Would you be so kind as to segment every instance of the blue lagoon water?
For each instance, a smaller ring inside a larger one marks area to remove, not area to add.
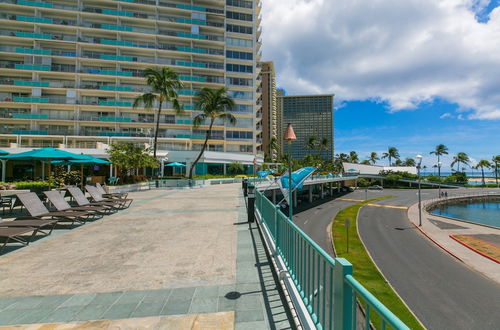
[[[431,214],[455,218],[477,223],[496,227],[500,229],[500,202],[476,202],[472,203],[464,203],[444,206],[431,211]]]

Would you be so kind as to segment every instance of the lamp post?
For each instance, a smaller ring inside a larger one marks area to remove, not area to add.
[[[442,197],[441,196],[441,179],[439,174],[438,192],[438,198]],[[437,164],[438,168],[438,172],[440,175],[440,169],[442,165],[442,162],[438,162]]]
[[[288,153],[289,151],[288,160],[288,164],[289,178],[288,182],[289,202],[289,218],[292,222],[293,220],[293,197],[292,180],[291,173],[292,175],[291,148],[291,142],[297,139],[292,126],[289,122],[287,126],[285,134],[283,138],[284,140],[288,141]]]
[[[416,158],[418,161],[417,165],[418,177],[418,200],[419,220],[419,226],[422,226],[422,219],[421,200],[421,179],[420,172],[422,160],[423,157],[421,155],[417,155]]]

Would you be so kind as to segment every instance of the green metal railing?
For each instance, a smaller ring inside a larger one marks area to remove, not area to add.
[[[276,252],[282,259],[293,283],[312,321],[318,329],[356,329],[358,323],[357,316],[359,300],[363,301],[365,306],[365,328],[370,330],[374,322],[373,314],[376,314],[375,319],[380,321],[380,328],[385,329],[389,327],[393,329],[410,329],[402,322],[352,276],[352,265],[344,258],[332,258],[284,214],[280,211],[279,206],[273,204],[262,192],[255,190],[255,207],[259,217],[275,246]]]

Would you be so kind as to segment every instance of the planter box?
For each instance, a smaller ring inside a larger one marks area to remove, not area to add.
[[[105,188],[108,192],[109,193],[121,193],[137,191],[148,190],[150,189],[150,186],[148,182],[141,182],[143,183],[131,184],[116,186],[106,186],[106,188]]]

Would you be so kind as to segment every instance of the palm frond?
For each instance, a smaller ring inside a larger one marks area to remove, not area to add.
[[[222,113],[217,116],[217,117],[221,119],[225,122],[229,122],[232,126],[236,125],[237,120],[235,116],[233,114],[229,113]]]
[[[202,125],[207,117],[206,116],[203,112],[202,114],[199,114],[193,118],[193,127],[197,128],[198,127]]]
[[[157,98],[157,95],[153,93],[146,93],[138,96],[134,99],[133,108],[136,108],[140,106],[144,106],[145,109],[150,109],[153,107],[154,103]]]

